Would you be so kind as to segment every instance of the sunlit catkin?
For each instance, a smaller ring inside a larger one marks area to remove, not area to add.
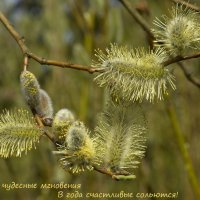
[[[162,49],[158,49],[154,51],[147,51],[143,49],[129,49],[128,47],[124,46],[111,45],[110,49],[106,49],[106,54],[99,50],[96,55],[99,61],[94,66],[100,66],[105,68],[105,71],[97,75],[95,79],[99,86],[105,86],[108,90],[113,98],[117,101],[132,102],[137,101],[141,102],[145,99],[152,102],[156,99],[162,100],[165,94],[167,94],[167,87],[170,86],[175,90],[175,86],[173,82],[174,78],[172,74],[167,69],[162,66],[165,57],[164,53]]]
[[[37,114],[38,115],[42,118],[44,119],[44,123],[49,123],[48,120],[53,118],[53,108],[51,100],[47,92],[41,89],[39,84],[35,76],[31,72],[27,71],[23,71],[21,74],[20,79],[22,93],[33,114]]]
[[[93,143],[93,141],[89,136],[89,132],[82,122],[76,121],[70,127],[67,134],[66,135],[66,141],[65,145],[61,145],[58,154],[63,154],[63,155],[60,160],[59,159],[61,165],[64,169],[73,173],[77,173],[81,172],[85,170],[92,170],[93,168],[93,164],[96,163],[95,158],[95,151]]]
[[[200,13],[196,12],[193,10],[182,5],[177,4],[175,8],[174,6],[170,11],[171,15],[170,17],[164,15],[162,20],[161,20],[157,18],[154,22],[155,26],[157,26],[153,30],[155,34],[156,38],[156,42],[155,40],[156,45],[161,46],[167,50],[170,54],[175,56],[190,53],[191,50],[200,49]]]
[[[40,100],[40,86],[34,74],[28,71],[23,71],[20,76],[21,90],[24,97],[27,103],[32,111],[32,112],[36,112],[36,108],[39,104]]]
[[[4,111],[0,116],[0,156],[4,157],[17,156],[15,157],[21,156],[22,152],[26,153],[33,148],[35,148],[35,143],[39,142],[39,139],[42,134],[42,133],[38,127],[37,129],[37,125],[32,115],[32,114],[25,110],[13,110],[12,112],[8,111]]]
[[[66,136],[66,135],[68,132],[68,130],[71,125],[75,120],[75,117],[73,113],[69,110],[65,108],[64,108],[60,110],[56,113],[56,114],[53,121],[53,128],[54,132],[57,137],[59,142],[62,144],[64,143]]]
[[[145,120],[142,114],[140,109],[132,106],[123,107],[118,105],[111,104],[106,110],[106,111],[99,116],[97,126],[95,129],[94,142],[96,151],[96,155],[97,159],[101,161],[103,165],[110,169],[111,171],[116,172],[123,169],[131,170],[137,167],[141,159],[144,155],[145,151],[146,132],[147,130]]]

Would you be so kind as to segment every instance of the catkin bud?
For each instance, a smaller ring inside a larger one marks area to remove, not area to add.
[[[38,106],[40,99],[40,90],[39,92],[40,86],[35,76],[31,72],[27,71],[23,71],[20,76],[21,90],[24,97],[31,110],[35,113],[36,112],[35,108]]]
[[[72,121],[72,123],[75,119],[75,117],[73,113],[69,110],[65,108],[64,108],[60,110],[56,113],[54,121],[55,120],[57,120],[59,122],[64,121],[62,122],[67,121]]]
[[[20,76],[21,88],[23,95],[26,101],[33,113],[34,114],[38,114],[42,119],[43,117],[43,122],[45,125],[49,125],[52,123],[53,113],[53,108],[51,100],[47,93],[44,90],[40,89],[40,86],[36,78],[31,72],[27,71],[23,71]]]
[[[179,55],[183,55],[188,53],[192,50],[199,49],[200,47],[200,16],[198,12],[196,12],[189,8],[185,8],[181,5],[177,4],[177,6],[173,7],[172,11],[169,12],[172,13],[170,17],[164,16],[163,15],[163,20],[161,20],[157,18],[154,22],[154,23],[156,27],[153,31],[155,33],[156,39],[155,43],[159,46],[161,46],[165,48],[170,54],[175,56]]]
[[[100,163],[96,160],[95,155],[95,151],[93,143],[93,141],[89,136],[88,131],[82,122],[76,121],[70,127],[66,136],[66,140],[64,145],[62,145],[57,153],[62,155],[63,151],[64,152],[64,156],[62,156],[60,160],[59,159],[61,165],[64,169],[73,173],[78,173],[84,171],[85,169],[92,170],[93,168],[93,164],[97,164]]]
[[[35,108],[38,115],[43,118],[53,118],[53,109],[52,102],[49,96],[46,91],[45,91],[42,89],[40,89],[39,92],[40,96],[39,97],[39,104],[35,107],[37,108]]]
[[[70,128],[69,127],[68,134],[66,136],[66,141],[67,145],[70,150],[74,151],[79,149],[84,145],[87,138],[88,137],[86,128],[84,127],[83,123],[82,123],[78,121],[77,121],[75,122],[74,122]]]
[[[69,110],[65,108],[63,109],[62,109],[57,112],[53,121],[53,126],[54,132],[58,139],[61,144],[63,144],[65,140],[66,135],[68,132],[68,130],[71,125],[75,120],[75,117],[73,113]]]

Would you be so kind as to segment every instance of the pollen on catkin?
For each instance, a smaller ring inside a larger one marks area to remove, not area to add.
[[[53,108],[51,100],[47,92],[40,88],[40,86],[35,76],[30,72],[25,70],[25,71],[22,72],[20,76],[20,80],[22,93],[25,99],[31,110],[34,114],[38,114],[41,118],[43,118],[45,123],[52,123],[44,120],[46,119],[52,119],[53,117]]]
[[[66,141],[65,145],[61,145],[59,149],[60,150],[60,154],[64,154],[63,155],[59,160],[61,165],[66,171],[69,171],[73,173],[78,173],[82,172],[86,170],[92,170],[93,168],[93,164],[96,163],[95,156],[95,151],[93,143],[93,141],[89,136],[89,132],[82,122],[76,121],[70,127],[66,136]]]
[[[161,20],[157,18],[154,22],[155,28],[153,31],[155,34],[156,39],[155,42],[157,46],[160,46],[166,49],[168,53],[174,56],[183,55],[191,52],[188,51],[198,49],[199,51],[200,47],[200,13],[193,10],[180,4],[177,4],[175,8],[174,6],[171,11],[170,9],[171,16],[164,16]]]
[[[162,100],[164,95],[167,94],[167,87],[170,86],[175,90],[175,86],[173,82],[174,78],[172,74],[167,69],[162,66],[162,62],[163,62],[165,58],[164,51],[160,48],[154,51],[146,51],[143,49],[130,49],[125,46],[111,45],[110,49],[106,49],[106,53],[104,53],[100,50],[98,50],[96,55],[100,61],[93,65],[98,66],[105,67],[105,71],[97,75],[94,80],[96,81],[98,85],[102,87],[105,86],[109,91],[111,96],[117,101],[128,102],[132,102],[137,101],[141,102],[145,99],[152,102],[156,99]]]
[[[34,74],[28,71],[23,71],[20,76],[20,80],[21,88],[22,93],[27,103],[32,111],[36,112],[35,109],[39,104],[40,100],[40,86]]]
[[[131,170],[137,167],[141,159],[144,155],[145,151],[146,133],[147,129],[145,120],[142,114],[140,109],[132,105],[131,106],[123,107],[119,105],[111,104],[106,110],[106,111],[99,116],[97,126],[95,129],[94,139],[94,143],[96,151],[96,155],[97,159],[101,161],[103,165],[110,169],[111,171],[116,172],[122,169]]]
[[[64,143],[66,135],[68,132],[68,130],[71,125],[75,120],[75,117],[73,113],[69,110],[65,108],[64,108],[60,110],[56,113],[56,114],[53,121],[53,130],[58,139],[58,141],[62,144]]]
[[[33,148],[36,148],[35,144],[40,141],[39,140],[39,139],[42,134],[41,129],[37,128],[37,124],[32,116],[32,114],[25,110],[17,109],[16,110],[10,111],[4,111],[0,116],[0,156],[6,158],[11,156],[15,156],[16,157],[21,156],[22,152],[26,153]]]

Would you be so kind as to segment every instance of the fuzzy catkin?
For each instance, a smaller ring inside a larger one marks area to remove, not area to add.
[[[87,128],[86,130],[83,124],[83,123],[76,121],[78,122],[74,122],[70,127],[68,131],[68,134],[66,136],[66,142],[69,149],[73,151],[80,149],[85,144],[87,137],[88,139]]]
[[[155,44],[158,46],[165,48],[168,53],[174,56],[180,55],[184,55],[192,52],[190,51],[193,50],[199,50],[200,48],[200,17],[199,13],[187,7],[184,8],[182,4],[177,4],[175,8],[174,6],[170,12],[171,14],[172,12],[171,16],[164,16],[161,20],[157,18],[154,22],[155,27],[152,32],[154,32],[156,37]]]
[[[8,157],[13,156],[17,157],[20,156],[20,158],[23,151],[26,155],[26,153],[33,148],[36,148],[35,144],[39,142],[39,139],[42,134],[42,133],[38,127],[33,117],[32,118],[32,114],[25,110],[17,109],[19,110],[9,111],[4,111],[0,116],[0,156],[7,158]]]
[[[36,108],[39,104],[40,100],[40,86],[36,78],[33,73],[32,73],[28,71],[23,71],[20,76],[20,78],[21,90],[24,97],[31,110],[34,112],[36,112]]]
[[[67,134],[66,135],[66,141],[65,145],[61,145],[59,149],[61,155],[64,151],[67,155],[68,156],[62,156],[59,161],[60,161],[61,166],[67,171],[69,171],[73,173],[79,173],[84,171],[85,170],[92,170],[93,168],[93,164],[97,164],[97,162],[95,158],[95,150],[94,146],[93,141],[89,136],[89,132],[82,122],[76,121],[70,127]]]
[[[75,120],[75,117],[73,113],[69,110],[65,108],[59,110],[56,114],[53,121],[53,128],[54,132],[57,137],[59,142],[62,144],[65,142],[65,138],[68,132],[69,128]]]
[[[51,100],[47,92],[40,88],[40,86],[35,76],[31,72],[27,71],[23,71],[20,76],[20,80],[22,93],[33,114],[38,114],[41,118],[48,119],[52,119],[53,117],[53,108]]]
[[[140,109],[132,105],[124,107],[119,105],[111,104],[107,107],[106,111],[99,116],[97,126],[95,129],[94,139],[94,143],[96,151],[97,160],[100,160],[103,164],[105,166],[116,172],[121,169],[125,169],[129,170],[133,169],[137,167],[141,159],[144,155],[145,151],[146,134],[147,130],[145,121],[144,116],[140,113],[141,111]]]
[[[165,59],[165,55],[163,49],[157,49],[154,51],[147,51],[143,49],[138,49],[134,50],[129,48],[125,46],[111,45],[110,49],[106,49],[106,54],[99,50],[96,55],[100,61],[93,65],[104,67],[105,71],[97,75],[94,80],[96,81],[98,85],[102,87],[106,87],[113,99],[117,102],[133,102],[137,101],[141,102],[145,99],[151,102],[158,100],[162,100],[167,93],[167,87],[170,86],[175,90],[175,86],[173,82],[174,78],[168,69],[164,68],[162,64]]]
[[[42,90],[44,89],[39,89],[39,103],[35,108],[38,115],[44,118],[53,118],[53,109],[52,102],[49,96],[46,91]]]
[[[65,108],[64,108],[60,110],[56,113],[55,118],[55,120],[60,121],[64,121],[62,122],[67,121],[72,121],[72,123],[75,119],[75,116],[74,115],[69,109]]]

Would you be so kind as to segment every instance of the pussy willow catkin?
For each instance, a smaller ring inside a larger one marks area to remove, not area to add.
[[[35,143],[39,142],[39,139],[42,134],[42,133],[38,127],[32,115],[32,114],[25,110],[17,109],[16,110],[10,111],[5,111],[1,114],[0,115],[0,156],[4,157],[17,156],[15,157],[21,156],[22,152],[26,153],[33,148],[35,148]]]
[[[94,141],[96,152],[96,156],[98,160],[102,161],[103,165],[109,168],[114,172],[120,169],[125,169],[130,170],[135,168],[138,166],[139,162],[144,155],[145,151],[146,133],[147,130],[143,115],[141,115],[141,110],[133,105],[124,107],[119,105],[110,104],[107,108],[105,112],[100,115],[98,119],[97,127],[95,128]]]
[[[156,27],[152,30],[155,34],[156,38],[155,42],[158,46],[162,46],[164,48],[171,54],[175,56],[178,55],[183,55],[191,52],[188,51],[198,49],[199,51],[200,47],[200,13],[196,12],[189,8],[185,7],[181,4],[177,4],[175,8],[174,6],[171,11],[170,9],[171,16],[163,16],[163,19],[161,20],[157,18],[154,22],[154,23]]]
[[[95,66],[105,67],[105,71],[95,77],[95,81],[97,82],[99,86],[105,86],[109,91],[112,97],[117,101],[125,101],[127,102],[142,101],[145,99],[151,102],[157,99],[162,100],[165,94],[167,94],[167,87],[170,86],[175,90],[175,86],[173,82],[174,78],[172,74],[167,69],[162,66],[162,62],[164,61],[165,57],[164,53],[162,49],[158,49],[154,51],[146,51],[143,49],[130,49],[125,46],[111,45],[111,47],[106,49],[106,53],[104,53],[100,50],[98,50],[96,55],[99,62],[95,63]]]
[[[85,170],[93,170],[93,166],[94,162],[96,165],[95,155],[95,151],[93,143],[93,141],[89,136],[89,132],[85,126],[82,122],[76,121],[69,127],[68,132],[66,136],[65,144],[60,146],[59,150],[60,150],[61,155],[63,152],[67,155],[63,155],[59,160],[61,165],[65,170],[70,171],[73,173],[77,173],[81,172]]]
[[[41,89],[36,77],[35,76],[34,74],[28,71],[23,71],[20,76],[20,80],[22,93],[27,103],[31,109],[34,114],[38,114],[40,117],[45,118],[52,118],[53,116],[53,108],[51,100],[47,92]]]
[[[54,132],[57,137],[59,142],[62,144],[64,143],[66,135],[67,135],[69,128],[75,120],[75,117],[73,113],[69,110],[65,108],[59,110],[56,114],[53,121],[53,128]]]
[[[40,100],[40,86],[34,74],[28,71],[23,71],[20,76],[21,90],[24,97],[27,103],[31,109],[32,111],[36,112],[36,108],[39,104]]]

